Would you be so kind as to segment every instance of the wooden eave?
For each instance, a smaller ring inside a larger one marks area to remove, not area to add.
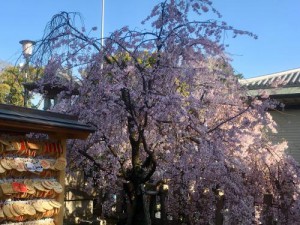
[[[86,139],[90,133],[96,131],[91,127],[87,125],[78,122],[77,117],[56,113],[32,109],[9,105],[0,104],[0,133],[28,133],[32,132],[41,133],[45,133],[49,135],[62,138],[73,139]]]
[[[65,91],[69,91],[68,88],[60,84],[45,84],[43,91],[35,91],[41,94],[45,94],[48,96],[53,97],[57,96],[60,92]],[[23,84],[26,90],[27,89],[29,91],[33,91],[38,89],[39,85],[33,82],[31,83],[25,83]],[[76,88],[71,91],[70,95],[78,95],[79,93],[78,89],[79,85],[80,84],[76,83]]]

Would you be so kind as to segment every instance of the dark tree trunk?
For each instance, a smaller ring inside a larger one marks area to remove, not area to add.
[[[147,222],[145,213],[143,203],[143,198],[142,194],[138,194],[136,197],[136,209],[134,214],[133,217],[132,225],[147,225]]]
[[[128,215],[127,224],[125,225],[148,225],[144,208],[143,195],[140,189],[138,187],[136,191],[135,189],[133,194],[132,192],[130,204],[129,202],[128,206]]]
[[[127,190],[127,194],[129,198],[129,210],[127,222],[127,225],[151,225],[151,221],[149,211],[149,206],[145,192],[143,186],[150,178],[155,171],[156,167],[156,163],[153,152],[149,150],[144,134],[144,130],[147,125],[147,113],[142,114],[144,118],[143,123],[137,119],[137,112],[134,103],[131,98],[129,90],[126,87],[121,90],[121,97],[126,107],[128,113],[127,122],[128,120],[127,128],[128,126],[129,139],[131,147],[131,154],[132,170],[127,171],[129,175],[126,180],[129,181],[129,186],[132,188]],[[148,155],[144,162],[141,158],[141,151],[143,151]]]

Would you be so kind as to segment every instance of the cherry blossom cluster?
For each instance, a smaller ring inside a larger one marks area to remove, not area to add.
[[[148,184],[158,185],[163,183],[168,185],[167,210],[169,218],[182,221],[186,224],[207,224],[214,223],[217,199],[223,194],[225,197],[222,213],[226,224],[248,225],[265,221],[263,199],[265,194],[273,194],[274,203],[270,210],[274,218],[284,224],[295,224],[299,219],[300,206],[299,195],[299,170],[295,161],[285,153],[287,143],[276,142],[271,134],[276,132],[276,125],[267,110],[276,107],[275,103],[266,99],[261,100],[247,96],[247,92],[239,83],[226,55],[221,39],[226,31],[234,36],[239,35],[257,36],[249,32],[236,29],[219,20],[221,15],[208,0],[166,0],[154,7],[151,13],[143,22],[152,24],[152,30],[132,30],[126,27],[116,31],[106,38],[104,46],[83,29],[75,27],[73,14],[64,12],[54,17],[47,27],[50,31],[41,42],[40,51],[35,55],[38,62],[48,59],[44,78],[40,83],[41,88],[55,77],[57,70],[68,70],[73,77],[65,87],[74,88],[74,80],[79,80],[78,94],[71,96],[69,91],[60,93],[60,100],[53,110],[78,116],[81,121],[95,127],[97,131],[86,141],[76,141],[70,142],[69,158],[73,166],[93,171],[90,185],[102,190],[106,197],[102,199],[105,211],[109,213],[114,202],[113,196],[123,191],[128,205],[128,224],[138,224],[137,218],[145,215],[147,211],[142,197],[145,193],[143,187]],[[218,19],[200,20],[208,13]]]

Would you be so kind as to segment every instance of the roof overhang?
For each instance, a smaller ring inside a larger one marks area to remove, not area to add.
[[[57,113],[32,109],[9,105],[0,104],[0,132],[27,133],[33,132],[40,133],[45,133],[49,135],[56,136],[69,139],[86,139],[90,133],[95,132],[95,129],[87,125],[80,123],[76,117]]]
[[[260,96],[263,94],[269,95],[271,99],[275,99],[283,103],[288,107],[300,107],[300,68],[297,69],[289,70],[271,74],[240,80],[241,84],[248,89],[248,96]]]

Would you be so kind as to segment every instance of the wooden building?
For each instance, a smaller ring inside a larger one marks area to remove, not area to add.
[[[264,92],[268,94],[270,98],[278,101],[283,104],[283,108],[279,107],[277,108],[279,109],[270,111],[273,118],[276,122],[278,126],[278,133],[276,135],[279,140],[288,140],[288,153],[291,154],[300,164],[300,68],[296,69],[290,70],[280,72],[257,77],[242,80],[241,83],[246,86],[249,91],[249,96],[259,96]]]

